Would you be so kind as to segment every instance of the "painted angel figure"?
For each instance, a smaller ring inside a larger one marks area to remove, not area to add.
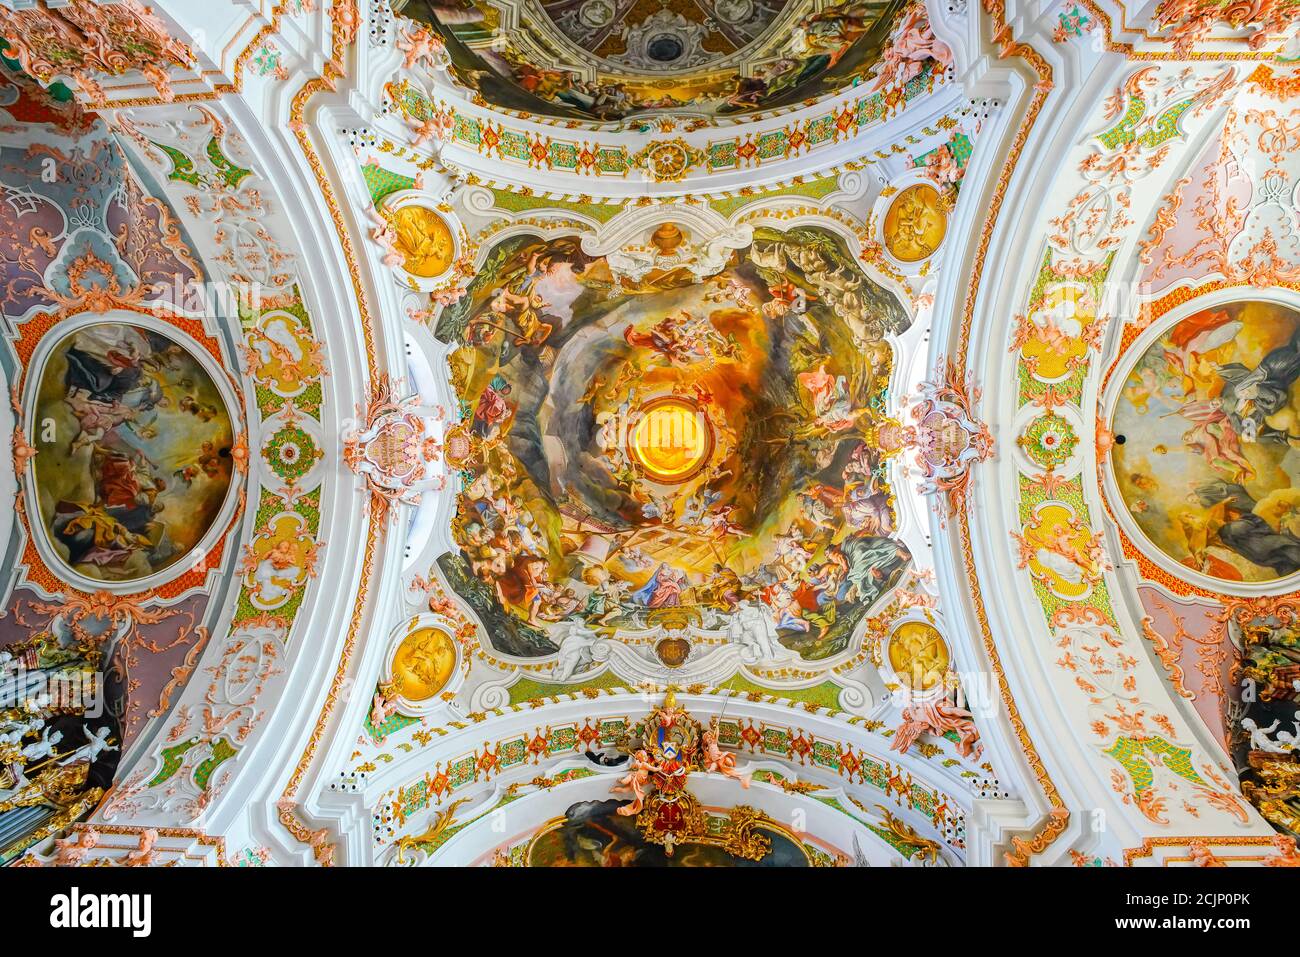
[[[1188,851],[1192,866],[1203,867],[1227,867],[1225,863],[1211,851],[1204,841],[1195,840],[1188,843]]]
[[[644,806],[651,772],[658,768],[651,762],[648,753],[643,749],[639,749],[633,754],[631,770],[611,790],[615,792],[630,792],[634,795],[631,803],[618,808],[617,813],[623,816],[633,816],[640,813]]]
[[[705,767],[708,772],[715,772],[738,780],[744,789],[749,789],[752,776],[748,773],[742,773],[737,770],[735,756],[721,750],[717,740],[717,735],[714,727],[703,732],[702,739],[704,750],[704,759]]]
[[[1272,839],[1274,848],[1279,852],[1277,856],[1268,858],[1265,862],[1265,866],[1276,867],[1300,867],[1300,854],[1297,850],[1295,838],[1287,835],[1275,834]]]

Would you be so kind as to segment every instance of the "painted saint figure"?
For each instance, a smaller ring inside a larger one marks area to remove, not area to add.
[[[665,564],[661,563],[646,584],[632,594],[634,601],[651,608],[676,606],[682,604],[682,592],[688,583],[684,573]]]

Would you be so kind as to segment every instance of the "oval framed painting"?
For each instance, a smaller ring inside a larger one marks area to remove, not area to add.
[[[233,508],[235,430],[220,374],[210,356],[175,328],[146,316],[123,312],[80,318],[47,338],[55,344],[33,355],[28,390],[29,440],[37,452],[28,465],[28,488],[36,503],[29,513],[40,557],[72,583],[86,589],[139,590],[162,584],[192,568],[195,549],[210,549]]]
[[[1133,540],[1146,543],[1149,557],[1175,574],[1218,590],[1248,593],[1300,574],[1300,311],[1290,304],[1268,300],[1261,292],[1258,298],[1223,300],[1216,296],[1199,299],[1136,341],[1123,376],[1116,376],[1110,426],[1115,435],[1109,480],[1123,524],[1138,532]]]

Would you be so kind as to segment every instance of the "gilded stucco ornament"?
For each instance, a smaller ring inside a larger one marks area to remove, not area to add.
[[[705,159],[704,154],[681,138],[652,142],[632,157],[633,167],[642,170],[653,181],[659,183],[669,183],[682,181],[691,170],[701,165]]]
[[[631,801],[618,806],[616,814],[635,818],[640,833],[647,842],[662,846],[670,858],[678,845],[716,844],[735,856],[749,860],[762,860],[771,850],[771,839],[761,832],[765,817],[751,808],[734,808],[720,834],[710,833],[703,808],[687,787],[687,775],[699,771],[718,773],[738,779],[748,789],[750,780],[735,769],[735,757],[718,749],[716,725],[706,731],[684,710],[677,707],[674,690],[670,687],[661,706],[651,712],[631,734],[628,746],[631,751],[628,773],[612,789],[618,793],[631,793]]]
[[[882,231],[885,248],[896,259],[904,263],[914,263],[927,259],[936,252],[943,240],[947,224],[947,211],[935,186],[927,183],[916,183],[902,189],[891,201],[882,222]]]
[[[386,196],[379,210],[369,214],[374,226],[371,232],[372,238],[383,250],[383,263],[391,267],[398,282],[413,290],[430,293],[440,303],[451,303],[462,294],[465,284],[473,273],[469,258],[472,252],[465,229],[451,206],[436,194],[417,189],[397,191]]]

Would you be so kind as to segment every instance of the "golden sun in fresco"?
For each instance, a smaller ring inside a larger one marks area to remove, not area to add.
[[[455,257],[455,241],[451,230],[445,219],[434,210],[424,206],[409,205],[392,212],[392,219],[397,238],[395,246],[404,257],[403,269],[412,275],[422,278],[431,278],[440,276],[449,270]]]
[[[665,397],[647,402],[630,431],[629,448],[633,458],[649,479],[667,484],[679,484],[693,477],[706,465],[714,446],[712,426],[707,417],[693,402],[676,397]]]
[[[885,245],[894,257],[903,262],[918,262],[927,258],[937,250],[946,233],[946,217],[938,191],[928,183],[918,183],[903,190],[892,202],[885,215],[883,229]]]
[[[404,638],[394,655],[392,666],[393,679],[396,692],[408,701],[417,702],[433,698],[447,683],[456,665],[456,651],[451,636],[438,628],[424,627],[412,632]]]

